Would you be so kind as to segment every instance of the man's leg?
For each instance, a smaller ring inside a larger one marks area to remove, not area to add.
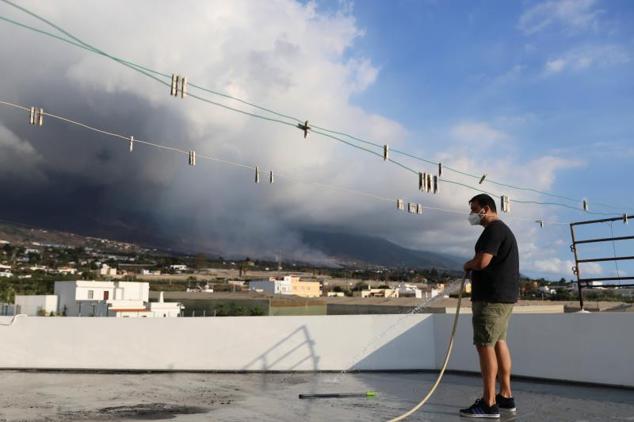
[[[512,397],[511,384],[511,368],[512,364],[510,352],[507,344],[505,340],[498,340],[495,345],[495,352],[497,360],[498,372],[498,380],[500,384],[500,393],[503,397],[508,398]]]
[[[498,364],[496,356],[496,349],[492,346],[476,346],[479,356],[481,372],[483,380],[483,390],[484,388],[483,400],[488,406],[492,406],[496,401],[495,397],[496,393],[496,378],[498,371]]]

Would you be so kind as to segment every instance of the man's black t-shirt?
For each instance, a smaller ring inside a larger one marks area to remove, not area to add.
[[[519,257],[517,243],[513,233],[505,223],[500,220],[495,220],[487,225],[475,245],[476,254],[482,252],[492,254],[493,258],[487,267],[479,271],[472,271],[472,301],[479,301],[503,303],[517,303],[519,292]]]

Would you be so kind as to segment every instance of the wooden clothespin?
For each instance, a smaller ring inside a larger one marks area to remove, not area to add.
[[[257,185],[260,181],[260,175],[259,166],[256,166],[255,171],[255,182]]]
[[[389,145],[387,144],[385,144],[383,150],[383,155],[384,161],[387,161],[389,158]]]
[[[270,184],[273,184],[274,182],[274,175],[272,170],[270,171],[269,180]]]
[[[583,210],[587,212],[588,210],[589,212],[589,205],[588,200],[584,199],[582,203],[583,209]]]
[[[439,187],[439,181],[437,176],[435,174],[433,177],[433,193],[436,194],[438,193]]]
[[[181,75],[172,74],[171,79],[170,91],[170,95],[176,97],[180,95],[181,98],[185,98],[187,94],[187,79]]]
[[[190,149],[189,154],[188,162],[190,166],[195,166],[196,164],[196,153],[194,150],[191,150]]]
[[[438,164],[438,177],[440,178],[442,175],[442,164],[440,161]]]
[[[131,136],[129,142],[129,151],[132,152],[133,152],[134,146],[134,138],[135,137]]]
[[[43,126],[44,111],[43,108],[30,107],[30,124],[32,125],[39,126]]]
[[[480,179],[479,184],[482,184],[485,180],[487,176],[486,174],[483,174],[481,178]]]
[[[422,204],[418,203],[417,205],[417,209],[416,210],[417,214],[422,214],[423,212],[423,208]]]
[[[502,195],[501,198],[501,207],[503,212],[510,212],[510,201],[508,196],[506,195]]]
[[[398,210],[404,210],[404,203],[403,199],[397,199],[396,206]]]

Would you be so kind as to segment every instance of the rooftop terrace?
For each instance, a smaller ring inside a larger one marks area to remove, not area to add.
[[[211,373],[160,373],[124,374],[2,371],[3,392],[0,396],[0,421],[107,421],[116,420],[233,421],[255,420],[260,421],[384,421],[412,407],[435,379],[436,373],[409,372],[401,373],[263,373],[241,374]],[[502,416],[501,421],[634,421],[634,391],[630,390],[521,380],[513,383],[518,406],[518,414]],[[458,416],[457,409],[470,405],[480,392],[479,377],[469,375],[447,374],[428,405],[408,420],[415,421],[466,421]],[[301,400],[297,394],[317,392],[364,392],[369,390],[378,391],[378,397],[370,398]]]

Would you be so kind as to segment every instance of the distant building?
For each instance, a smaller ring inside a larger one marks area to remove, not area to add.
[[[180,303],[170,302],[164,302],[164,296],[163,292],[160,292],[159,301],[157,302],[150,302],[150,308],[149,312],[153,315],[150,316],[157,318],[166,317],[179,317],[182,307]]]
[[[106,264],[102,264],[99,274],[103,276],[116,276],[117,274],[117,269],[110,266]]]
[[[55,293],[58,298],[57,312],[66,316],[104,316],[129,317],[178,316],[181,309],[180,303],[171,302],[158,305],[149,302],[149,282],[97,281],[79,281],[61,281],[55,282]]]
[[[0,264],[0,277],[4,277],[8,278],[13,277],[13,273],[11,271],[11,266]]]
[[[372,297],[399,298],[399,289],[395,288],[396,289],[388,288],[373,288],[367,289],[361,291],[361,298]]]
[[[179,272],[187,271],[187,266],[183,264],[177,264],[173,265],[169,265],[171,266],[169,268],[177,272],[181,271]]]
[[[16,295],[15,298],[16,312],[19,313],[31,316],[37,316],[42,314],[47,315],[57,312],[57,307],[58,297],[55,295]]]
[[[73,275],[77,273],[77,269],[72,267],[58,267],[56,271],[60,274],[71,275]]]
[[[249,290],[271,294],[292,295],[303,297],[317,297],[321,296],[321,287],[319,282],[315,281],[301,281],[300,277],[289,275],[282,278],[271,277],[267,280],[254,280],[249,282]]]
[[[292,295],[292,290],[291,283],[289,279],[278,279],[272,278],[268,280],[254,280],[248,282],[249,289],[253,291],[270,294],[275,294]]]
[[[213,293],[214,291],[210,284],[208,283],[207,283],[203,286],[198,285],[197,287],[193,288],[188,288],[187,287],[186,292],[196,292]]]

